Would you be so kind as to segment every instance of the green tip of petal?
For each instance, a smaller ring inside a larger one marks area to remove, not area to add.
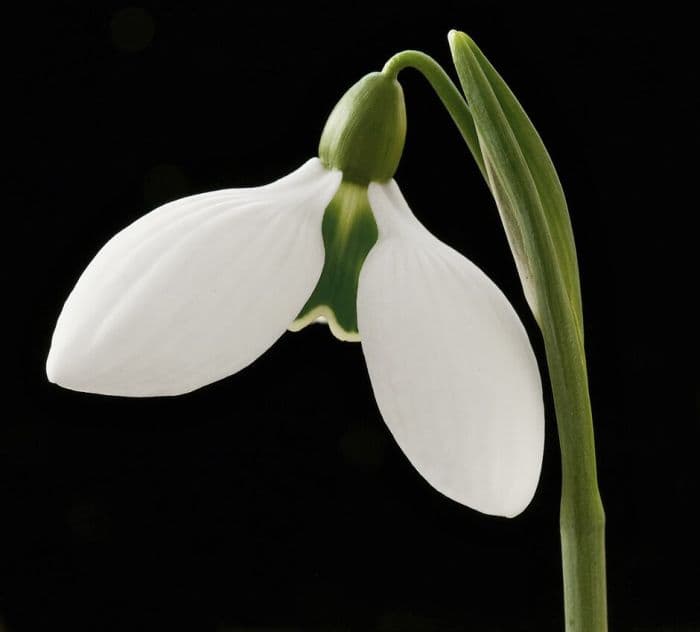
[[[361,339],[358,331],[349,331],[340,324],[333,309],[327,305],[318,305],[297,319],[289,326],[288,330],[292,332],[297,332],[309,325],[314,323],[323,324],[327,324],[333,336],[342,341],[347,342],[360,342]]]

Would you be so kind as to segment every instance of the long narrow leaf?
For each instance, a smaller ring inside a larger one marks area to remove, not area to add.
[[[580,288],[576,253],[567,206],[558,177],[541,139],[512,92],[471,39],[464,34],[452,31],[450,41],[454,61],[474,123],[489,185],[502,217],[528,302],[542,330],[556,410],[562,459],[562,497],[560,518],[567,632],[603,632],[607,630],[604,532],[605,519],[597,483],[594,437],[584,347]]]
[[[466,34],[451,32],[450,41],[457,71],[474,119],[492,190],[495,197],[515,255],[522,283],[532,310],[541,325],[541,302],[537,297],[540,292],[552,291],[553,287],[564,287],[576,320],[578,334],[582,336],[582,317],[579,278],[575,247],[567,205],[558,176],[542,140],[516,98],[501,77],[470,38]]]

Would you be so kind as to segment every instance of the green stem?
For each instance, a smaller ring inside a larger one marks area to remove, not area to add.
[[[607,628],[607,610],[605,556],[605,517],[597,480],[593,426],[583,342],[579,332],[560,324],[577,322],[572,318],[564,320],[557,317],[561,310],[571,310],[570,302],[560,292],[558,297],[553,297],[550,306],[552,317],[541,320],[551,324],[542,328],[557,419],[562,468],[562,492],[560,510],[560,526],[566,626],[567,632],[605,632]]]
[[[560,526],[566,626],[567,632],[605,632],[607,627],[604,528],[605,519],[597,481],[593,427],[579,303],[568,290],[558,264],[559,254],[554,246],[552,225],[545,225],[542,231],[536,230],[527,218],[522,218],[528,235],[533,235],[534,253],[540,253],[532,263],[537,270],[536,278],[557,278],[554,282],[540,286],[537,294],[541,297],[536,318],[542,331],[555,406],[562,461],[562,493],[560,511]],[[543,191],[528,185],[531,176],[523,172],[504,187],[492,169],[487,167],[470,107],[448,75],[432,58],[418,51],[405,51],[393,56],[382,70],[394,78],[403,68],[411,67],[421,72],[429,82],[447,109],[466,142],[494,196],[517,193],[526,203],[532,218],[542,201],[537,196]]]
[[[488,185],[484,163],[480,148],[475,125],[467,104],[460,91],[441,66],[431,57],[419,51],[408,50],[396,54],[387,61],[382,72],[395,79],[400,71],[406,68],[412,68],[419,71],[426,79],[437,94],[453,120],[465,141]]]

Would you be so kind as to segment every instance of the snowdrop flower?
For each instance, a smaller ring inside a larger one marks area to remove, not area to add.
[[[507,299],[479,268],[427,231],[412,213],[393,178],[402,152],[406,128],[403,94],[399,83],[382,73],[372,73],[353,86],[333,110],[322,135],[319,154],[286,177],[263,187],[214,191],[174,201],[152,211],[117,234],[98,253],[77,282],[58,319],[47,363],[48,379],[66,388],[101,394],[139,397],[183,394],[238,372],[259,357],[288,329],[296,331],[317,320],[326,321],[336,338],[361,342],[378,407],[395,440],[421,475],[442,494],[484,513],[513,517],[527,506],[537,486],[543,451],[543,402],[538,367],[525,330]]]

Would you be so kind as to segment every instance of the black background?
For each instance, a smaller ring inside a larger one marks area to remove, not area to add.
[[[567,192],[579,251],[601,488],[608,518],[609,613],[612,630],[698,630],[700,623],[697,589],[697,344],[692,302],[697,291],[692,240],[698,197],[692,193],[695,152],[691,20],[667,3],[641,11],[581,4],[558,10],[530,3],[430,2],[415,10],[377,3],[271,6],[261,2],[214,9],[36,8],[5,23],[9,88],[5,96],[9,192],[5,208],[5,310],[13,321],[6,332],[6,409],[0,429],[1,630],[363,630],[562,630],[563,624],[558,533],[559,464],[555,423],[548,390],[546,451],[540,486],[531,507],[512,521],[484,516],[443,498],[418,476],[393,442],[376,409],[359,345],[339,343],[321,326],[286,335],[248,370],[194,393],[173,399],[129,400],[68,392],[45,382],[43,366],[56,316],[81,271],[108,237],[150,208],[186,194],[273,181],[315,154],[320,131],[333,104],[350,85],[401,49],[422,48],[452,72],[446,34],[451,27],[470,33],[515,91],[546,141]],[[397,178],[416,215],[436,234],[472,259],[502,287],[522,316],[544,369],[541,339],[526,306],[494,206],[452,122],[420,76],[408,70],[400,76],[407,96],[409,135]]]

